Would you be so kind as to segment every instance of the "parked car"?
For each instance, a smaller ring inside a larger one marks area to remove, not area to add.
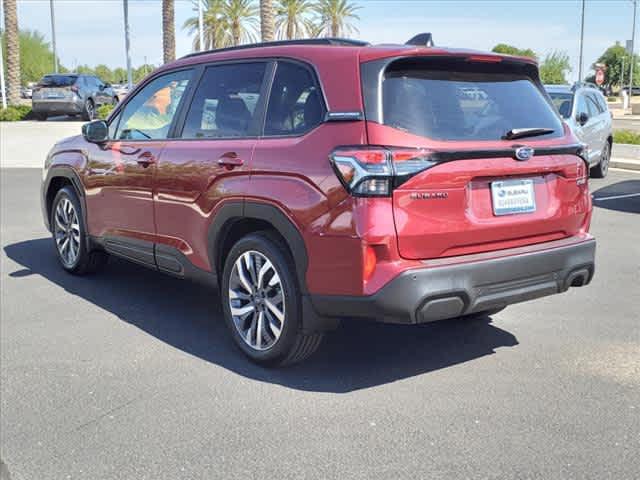
[[[105,104],[118,104],[119,98],[109,84],[92,75],[76,74],[50,74],[43,77],[33,91],[32,108],[35,116],[40,120],[46,120],[49,116],[62,115],[81,115],[84,120],[92,120],[98,107]]]
[[[632,96],[640,95],[640,86],[636,86],[634,85],[631,91],[632,91]],[[621,89],[621,93],[623,91],[628,93],[629,91],[629,87],[627,86],[628,87],[624,87]]]
[[[378,47],[351,40],[317,39],[268,43],[193,54],[155,70],[107,118],[86,124],[81,135],[56,144],[45,161],[41,198],[45,224],[51,230],[55,251],[63,270],[80,275],[98,269],[113,254],[177,277],[197,279],[217,287],[225,321],[236,344],[253,361],[270,366],[299,362],[317,349],[325,332],[337,327],[340,318],[372,318],[384,322],[415,324],[450,318],[489,315],[510,305],[589,284],[594,272],[595,239],[588,233],[592,208],[583,148],[546,99],[534,60],[489,53],[408,45]],[[482,91],[468,102],[469,86]]]
[[[28,86],[21,87],[20,94],[21,94],[21,98],[26,99],[31,99],[32,97],[32,86],[26,85]]]
[[[587,145],[587,155],[591,176],[599,178],[605,177],[608,171],[613,140],[612,119],[611,113],[608,108],[606,100],[598,88],[582,84],[577,84],[572,87],[568,86],[546,85],[545,87],[558,111],[578,139]]]

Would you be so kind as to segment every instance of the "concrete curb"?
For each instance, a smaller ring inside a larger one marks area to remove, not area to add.
[[[612,150],[612,157],[616,158],[635,159],[640,161],[640,145],[622,144],[618,143],[614,143]]]
[[[636,160],[624,158],[611,158],[609,166],[612,168],[618,168],[637,171],[640,171],[640,160]]]

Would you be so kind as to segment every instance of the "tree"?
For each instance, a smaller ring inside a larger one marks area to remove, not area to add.
[[[497,53],[511,55],[527,57],[536,59],[537,57],[536,53],[531,49],[520,49],[514,46],[508,44],[500,43],[493,47],[492,52]]]
[[[302,38],[306,36],[311,36],[314,26],[309,16],[313,11],[313,4],[308,0],[278,0],[276,6],[276,27],[279,38],[293,39]]]
[[[252,0],[228,0],[225,6],[224,12],[231,36],[233,45],[238,45],[245,41],[248,42],[255,41],[255,36],[257,21],[258,10],[253,4]]]
[[[597,59],[596,63],[606,65],[605,78],[605,83],[609,85],[621,86],[621,80],[624,80],[625,86],[628,85],[631,60],[631,55],[624,47],[617,43],[609,48]],[[634,54],[634,84],[640,84],[640,57]],[[622,74],[623,63],[624,65],[624,74]],[[595,68],[595,64],[592,68]]]
[[[43,35],[36,31],[19,31],[19,38],[20,62],[20,80],[23,85],[31,82],[35,82],[41,79],[44,75],[52,72],[54,68],[54,57],[49,45],[44,39]],[[5,60],[5,70],[6,68],[7,53],[3,45],[3,57]],[[4,40],[4,33],[1,38]]]
[[[162,20],[163,42],[163,57],[164,63],[172,62],[175,58],[175,21],[174,17],[175,15],[174,0],[162,0]]]
[[[137,84],[138,83],[145,78],[145,77],[156,69],[155,65],[147,64],[143,64],[137,68],[133,69],[133,82]]]
[[[203,36],[205,45],[202,49],[213,49],[226,47],[232,45],[232,40],[229,32],[228,23],[225,14],[226,4],[224,0],[203,0]],[[198,20],[198,15],[187,19],[184,23],[182,28],[188,31],[189,34],[194,34],[198,32],[199,25]],[[195,35],[193,42],[193,49],[197,51],[200,50],[199,39],[199,35]],[[194,3],[193,9],[197,14],[198,10],[197,3]]]
[[[9,104],[18,104],[20,100],[20,81],[21,77],[20,70],[20,51],[16,0],[4,0],[4,19],[5,27],[7,78],[7,100]]]
[[[261,33],[261,38],[263,42],[272,41],[274,40],[274,12],[272,0],[260,0],[260,11]]]
[[[93,69],[96,76],[97,76],[104,82],[111,83],[115,83],[113,73],[109,67],[103,64],[99,64]]]
[[[558,51],[554,51],[547,54],[539,67],[540,78],[544,84],[567,84],[568,82],[566,77],[571,71],[570,60],[568,55],[566,52]]]
[[[360,7],[355,6],[347,0],[318,0],[313,6],[319,17],[319,31],[328,36],[335,37],[346,36],[354,31],[357,32],[357,28],[350,23],[355,20],[359,20],[359,16],[355,13]]]

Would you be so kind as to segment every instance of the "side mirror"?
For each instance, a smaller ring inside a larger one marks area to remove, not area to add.
[[[577,121],[581,126],[586,124],[588,122],[589,118],[588,114],[584,112],[582,112],[578,114],[576,119]]]
[[[86,141],[93,143],[105,143],[108,139],[108,127],[107,123],[103,120],[98,120],[82,125],[82,133]]]
[[[107,81],[104,85],[104,88],[110,88],[113,86],[109,83]]]

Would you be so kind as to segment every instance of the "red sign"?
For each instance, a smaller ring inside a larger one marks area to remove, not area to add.
[[[605,75],[603,70],[602,69],[598,69],[596,73],[595,80],[596,84],[600,86],[604,83],[605,79]]]

